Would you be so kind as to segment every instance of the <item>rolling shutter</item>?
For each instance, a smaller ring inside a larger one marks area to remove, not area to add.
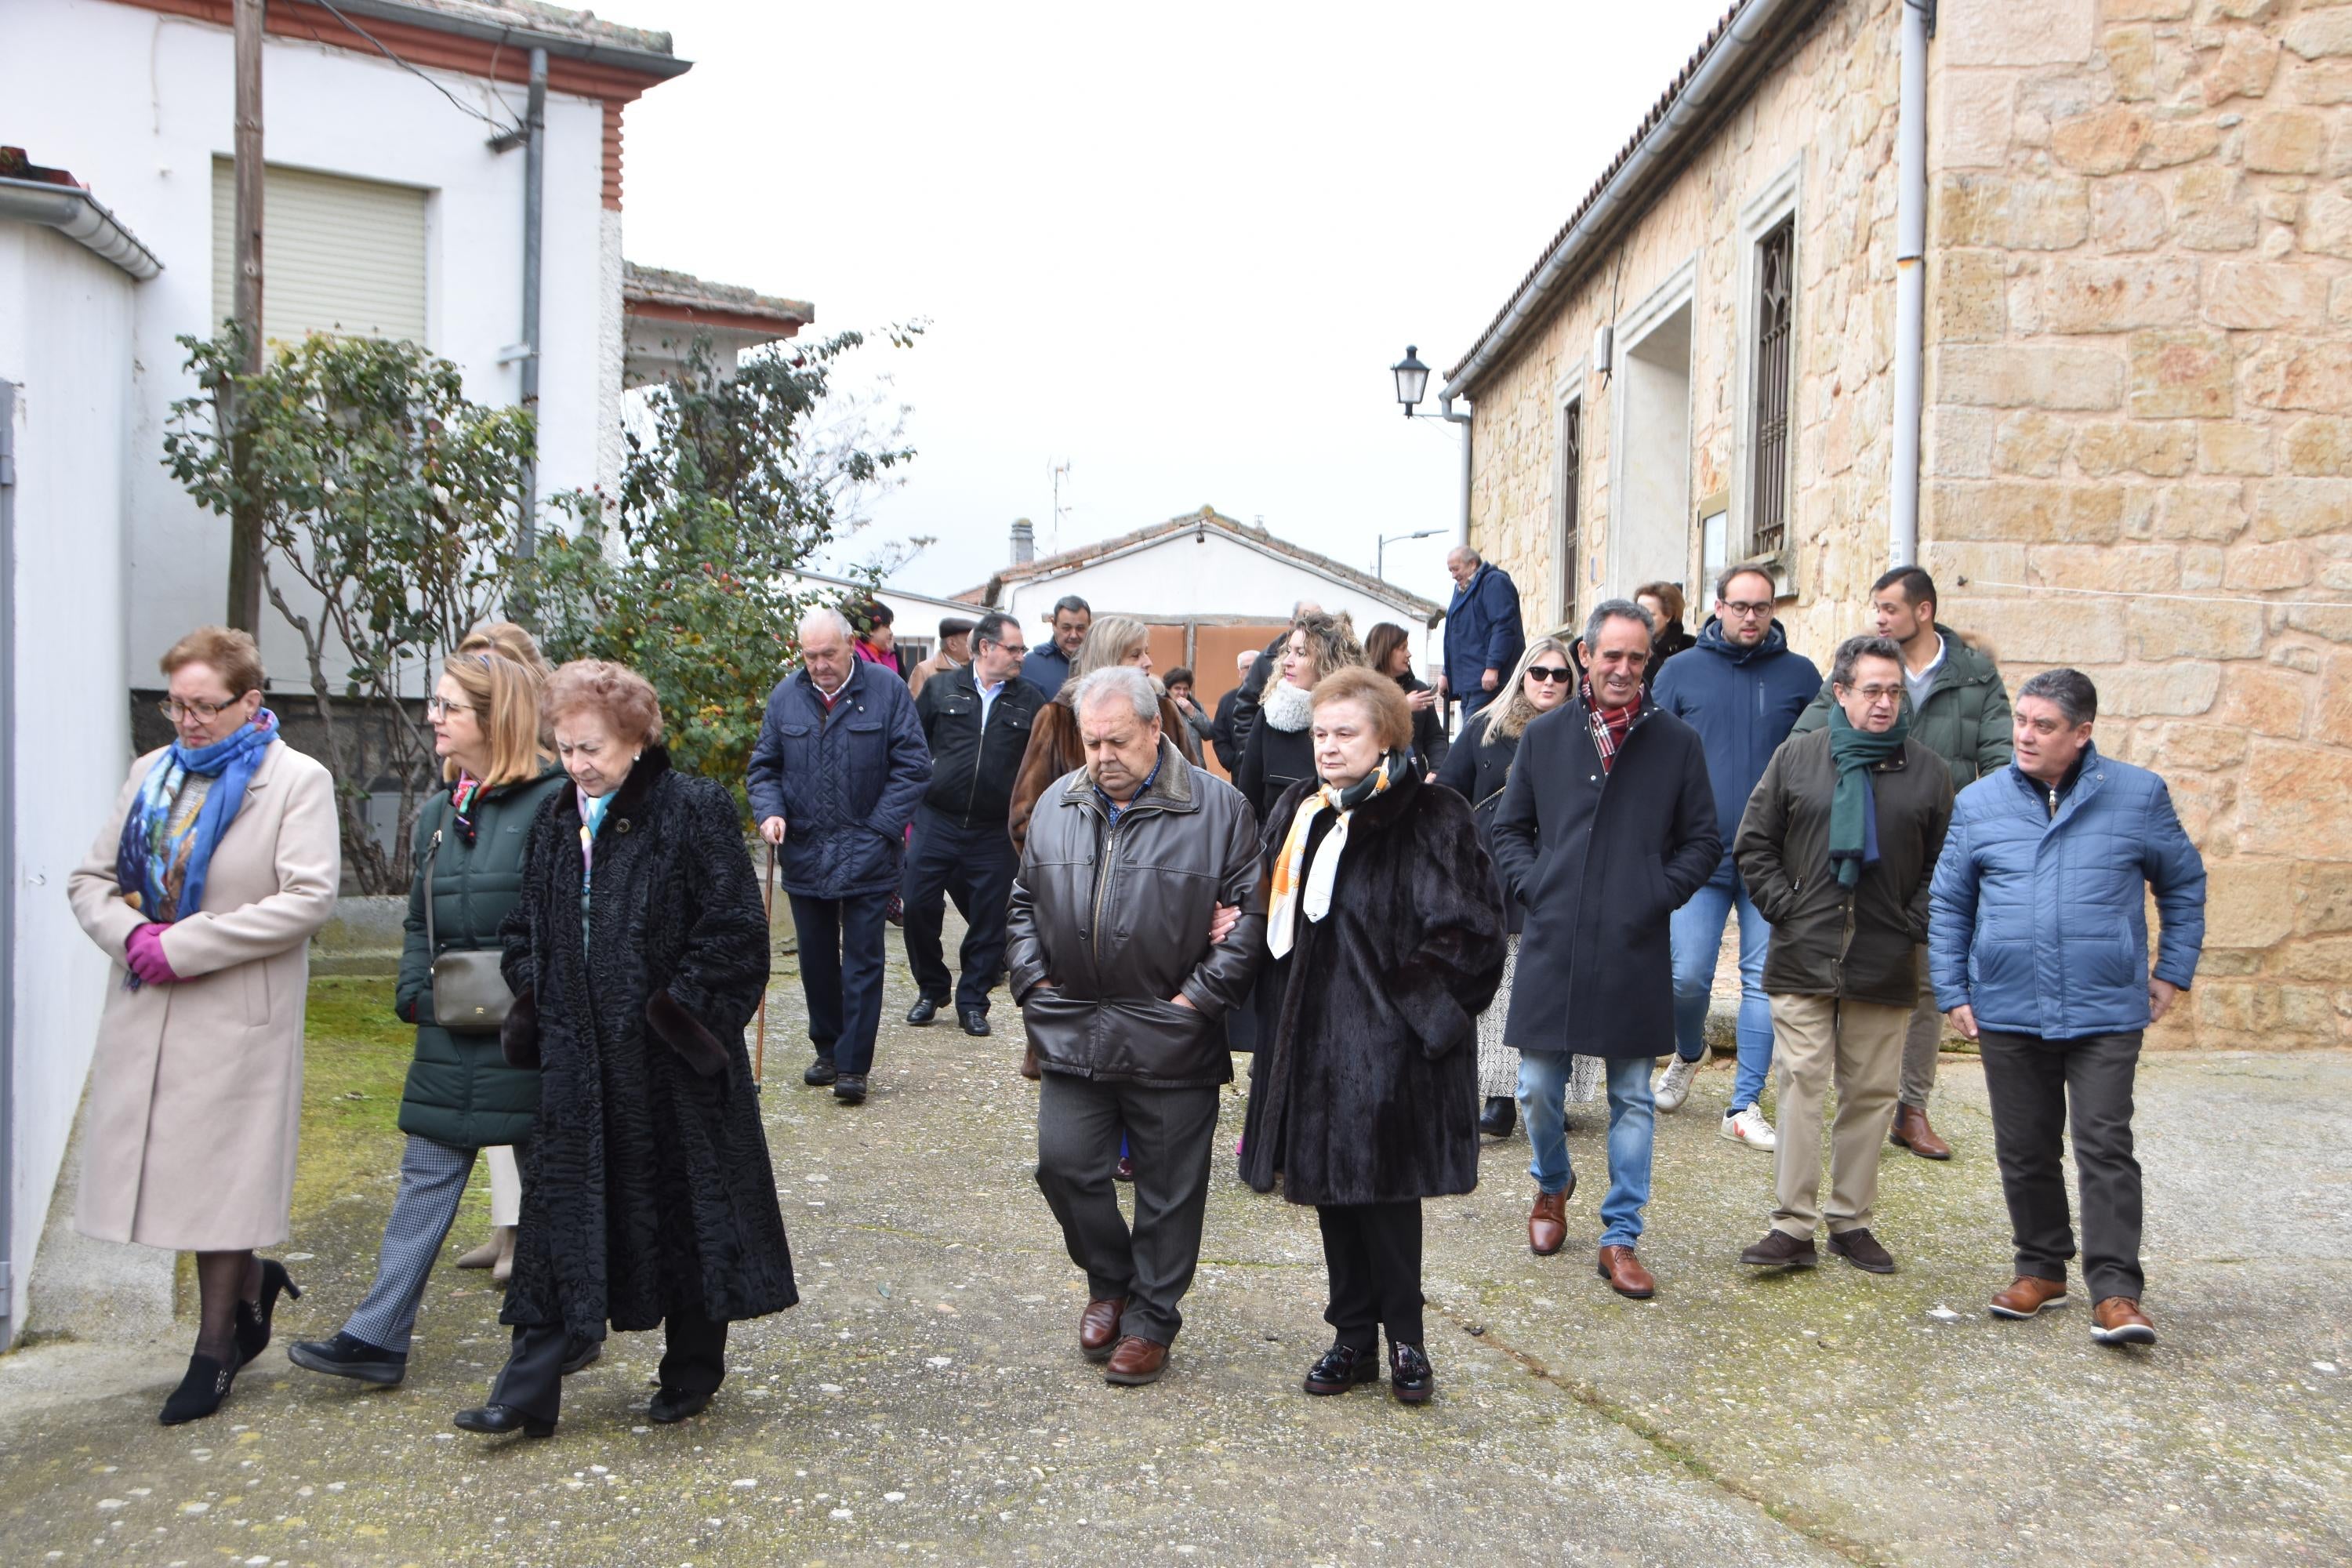
[[[426,328],[425,191],[410,187],[268,165],[265,172],[263,246],[265,338],[290,342],[314,331],[425,342]],[[230,159],[215,158],[213,166],[213,318],[217,323],[234,311],[234,170]]]

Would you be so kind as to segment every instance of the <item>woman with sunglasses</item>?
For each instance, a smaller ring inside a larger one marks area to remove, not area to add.
[[[1496,811],[1523,731],[1535,718],[1561,707],[1575,686],[1576,672],[1566,643],[1548,636],[1533,642],[1519,660],[1501,698],[1473,715],[1436,773],[1436,782],[1454,789],[1470,802],[1482,845],[1489,849]],[[1478,1023],[1477,1060],[1481,1109],[1478,1130],[1491,1137],[1507,1138],[1514,1128],[1519,1053],[1502,1043],[1525,909],[1507,897],[1507,954],[1500,990]],[[1597,1092],[1598,1072],[1582,1058],[1570,1084],[1570,1100],[1591,1100]]]
[[[329,770],[285,743],[263,697],[264,674],[254,637],[243,631],[206,626],[180,639],[162,659],[173,743],[139,757],[89,858],[69,878],[68,894],[80,926],[118,966],[101,1016],[91,1068],[76,1228],[95,1238],[195,1253],[201,1323],[185,1376],[159,1413],[167,1426],[211,1415],[226,1396],[237,1373],[268,1346],[277,1296],[299,1296],[281,1263],[255,1254],[288,1237],[301,1098],[309,939],[332,914],[341,871],[337,806]]]

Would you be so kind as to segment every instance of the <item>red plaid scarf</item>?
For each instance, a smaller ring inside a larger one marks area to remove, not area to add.
[[[1605,773],[1613,771],[1613,760],[1640,709],[1640,699],[1621,708],[1610,709],[1601,707],[1597,702],[1588,676],[1580,680],[1580,696],[1586,707],[1592,737]]]

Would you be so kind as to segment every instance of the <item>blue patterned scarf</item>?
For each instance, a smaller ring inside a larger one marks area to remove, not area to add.
[[[118,851],[117,883],[126,901],[152,920],[171,922],[201,910],[210,859],[218,841],[238,812],[247,785],[269,745],[278,738],[277,717],[265,707],[251,721],[221,742],[194,750],[176,742],[152,766],[126,818]],[[213,780],[200,808],[191,816],[173,821],[173,805],[190,774]]]

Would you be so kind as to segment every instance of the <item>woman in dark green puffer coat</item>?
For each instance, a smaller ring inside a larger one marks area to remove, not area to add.
[[[517,900],[531,820],[565,782],[541,747],[539,695],[544,674],[508,653],[536,653],[472,638],[447,663],[427,710],[449,785],[421,810],[415,835],[416,866],[395,1003],[398,1016],[416,1026],[416,1041],[398,1121],[407,1141],[375,1279],[366,1298],[332,1339],[289,1346],[290,1359],[311,1370],[385,1384],[401,1381],[418,1303],[480,1151],[527,1141],[540,1104],[539,1073],[508,1065],[496,1031],[453,1030],[435,1016],[433,970],[436,955],[459,951],[499,952],[499,929]]]

